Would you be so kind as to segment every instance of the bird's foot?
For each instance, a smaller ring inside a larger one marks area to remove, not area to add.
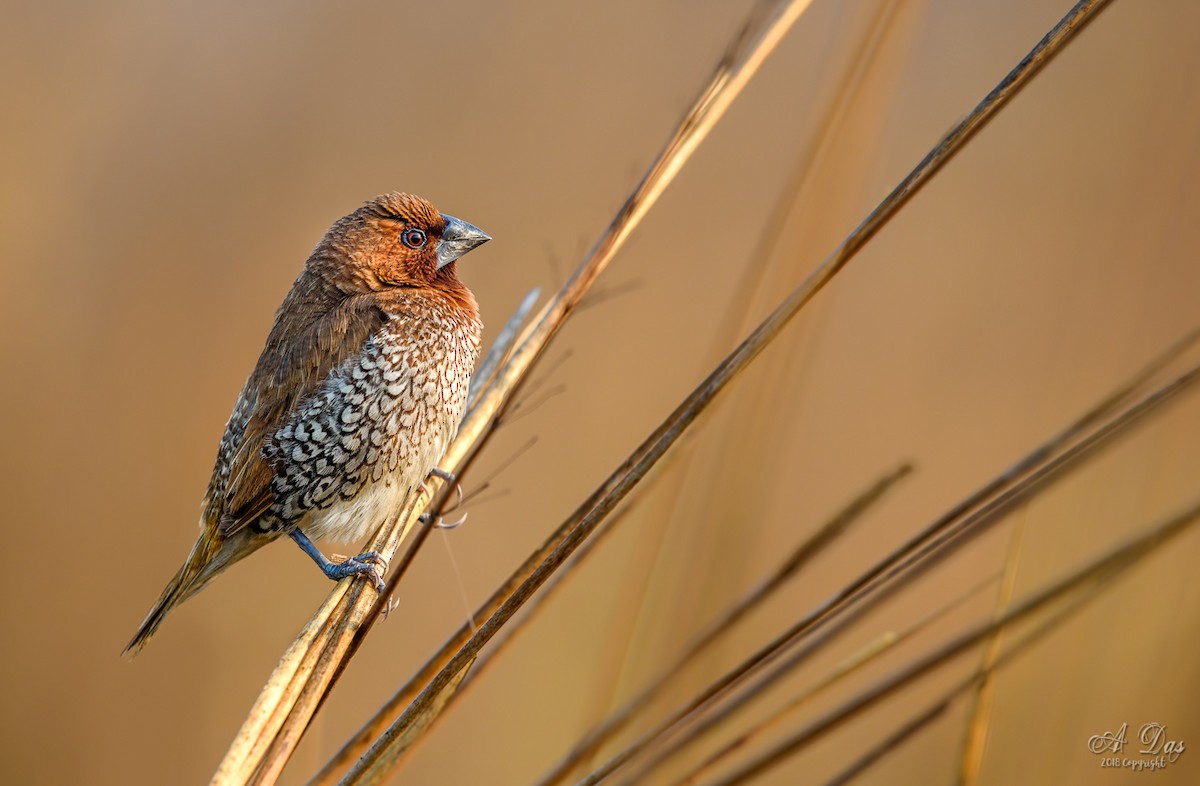
[[[437,467],[435,467],[430,470],[429,475],[440,478],[447,483],[454,483],[456,480],[456,476],[452,473]]]
[[[335,581],[346,577],[360,574],[372,580],[377,591],[383,592],[385,585],[380,573],[386,573],[388,566],[388,561],[375,551],[369,551],[338,562],[330,561],[326,564],[319,564],[326,576]]]
[[[363,575],[372,581],[377,591],[381,592],[386,588],[381,574],[385,574],[388,566],[387,560],[375,551],[366,552],[339,562],[334,562],[325,557],[300,528],[295,527],[288,534],[300,547],[320,568],[327,577],[336,581],[349,576]]]

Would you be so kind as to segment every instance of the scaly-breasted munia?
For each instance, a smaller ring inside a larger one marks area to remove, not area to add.
[[[409,194],[391,193],[377,197],[335,223],[315,249],[280,308],[262,354],[236,402],[219,445],[217,459],[202,506],[200,536],[185,564],[170,582],[125,650],[137,652],[171,609],[203,588],[216,574],[282,534],[292,537],[332,580],[362,573],[381,589],[381,557],[372,551],[334,565],[311,542],[325,537],[357,541],[376,529],[435,469],[462,419],[470,375],[479,354],[481,324],[475,298],[457,275],[455,259],[491,238],[473,225],[438,212],[429,202]]]

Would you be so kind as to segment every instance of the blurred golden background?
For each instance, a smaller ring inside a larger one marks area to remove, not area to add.
[[[3,480],[7,499],[1,747],[5,783],[149,784],[206,782],[282,650],[331,587],[291,543],[265,548],[176,612],[140,657],[128,663],[118,653],[194,540],[199,504],[227,413],[262,346],[276,307],[326,226],[376,193],[406,189],[489,231],[496,240],[465,259],[460,272],[479,298],[490,341],[530,287],[551,291],[569,274],[671,132],[752,6],[748,0],[584,3],[66,3],[6,3],[0,49],[2,266]],[[1197,322],[1200,291],[1200,5],[1174,0],[1121,0],[1103,14],[869,245],[697,426],[609,540],[417,752],[395,782],[419,784],[528,784],[609,708],[640,687],[708,619],[858,490],[905,458],[918,472],[688,678],[693,690],[742,657],[1096,401]],[[543,364],[544,384],[498,434],[464,486],[501,469],[460,530],[436,534],[310,730],[282,782],[300,784],[703,377],[1061,17],[1067,0],[839,2],[816,0],[599,283],[608,294],[574,316]],[[1157,556],[999,675],[981,784],[1200,783],[1198,752],[1155,774],[1103,769],[1086,747],[1090,735],[1152,721],[1199,748],[1200,539],[1193,533]],[[798,676],[800,685],[879,633],[908,624],[1003,566],[1015,521],[1024,526],[1018,597],[1200,496],[1200,400],[1191,395],[865,619]],[[820,783],[979,661],[970,655],[761,778],[771,784]],[[962,703],[860,779],[863,784],[953,783],[968,706]],[[993,611],[989,591],[925,632],[851,687],[860,687]],[[778,246],[756,258],[765,231],[783,221]],[[534,435],[535,447],[503,466]]]

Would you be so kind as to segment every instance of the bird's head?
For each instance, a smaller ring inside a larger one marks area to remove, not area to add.
[[[390,287],[461,288],[455,262],[462,255],[491,239],[485,232],[464,221],[438,212],[430,202],[414,195],[393,192],[376,197],[336,223],[321,243],[327,253],[314,254],[313,262],[321,266],[343,291],[379,290]]]

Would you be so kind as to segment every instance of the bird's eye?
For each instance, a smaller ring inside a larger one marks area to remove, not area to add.
[[[428,239],[425,232],[418,228],[409,228],[404,230],[401,236],[402,242],[411,249],[419,249],[423,247]]]

